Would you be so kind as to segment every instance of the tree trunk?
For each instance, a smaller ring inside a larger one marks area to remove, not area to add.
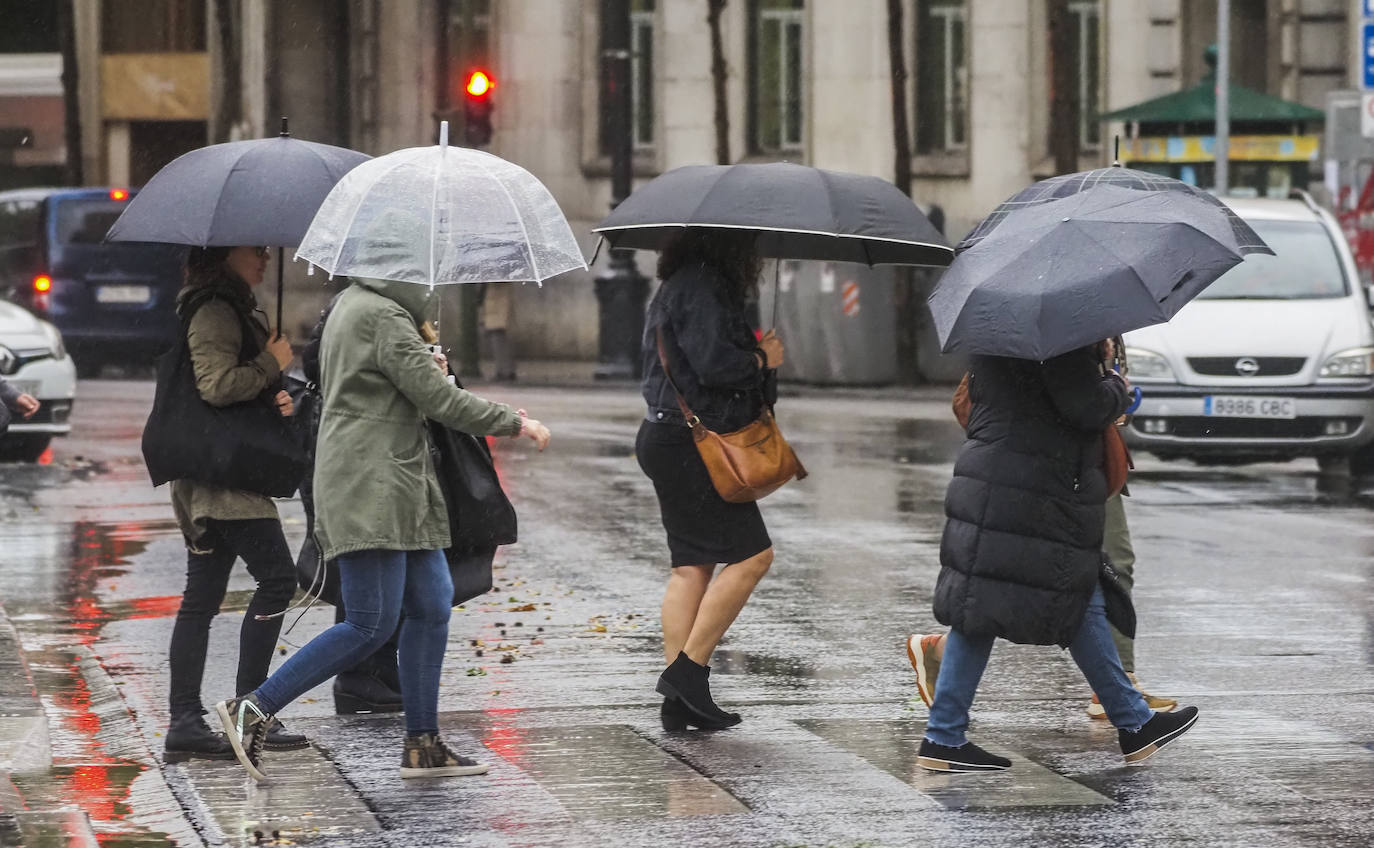
[[[233,0],[213,0],[218,40],[219,62],[218,74],[221,81],[220,98],[216,111],[215,142],[229,141],[241,120],[242,92],[242,64],[238,29],[236,23],[237,3]]]
[[[894,150],[894,184],[909,197],[912,189],[911,142],[908,114],[908,78],[905,55],[904,0],[887,0],[887,16]],[[906,384],[919,383],[918,350],[918,330],[924,304],[917,291],[915,273],[912,268],[903,266],[894,270],[893,304],[896,318],[895,349],[899,382]]]
[[[60,48],[63,64],[61,78],[64,100],[65,145],[66,150],[65,181],[68,185],[77,186],[84,184],[80,111],[79,80],[75,31],[73,0],[58,0],[57,15]]]
[[[1079,103],[1076,95],[1077,71],[1073,64],[1075,53],[1068,0],[1047,0],[1051,99],[1051,115],[1049,145],[1057,175],[1079,171],[1080,135]]]
[[[729,119],[726,83],[728,72],[724,51],[721,27],[721,16],[728,0],[707,0],[712,52],[711,69],[713,84],[714,108],[714,121],[716,141],[716,155],[717,163],[722,165],[731,164],[729,137]]]

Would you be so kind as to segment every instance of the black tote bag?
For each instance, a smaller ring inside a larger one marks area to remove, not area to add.
[[[184,319],[177,345],[158,359],[155,399],[142,435],[142,452],[153,485],[184,478],[228,489],[247,491],[275,497],[289,497],[296,492],[308,463],[290,421],[282,416],[274,404],[263,397],[219,408],[206,403],[198,392],[186,334],[192,312]],[[253,337],[245,320],[243,329],[245,341]]]

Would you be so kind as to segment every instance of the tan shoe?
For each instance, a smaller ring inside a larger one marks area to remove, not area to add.
[[[941,635],[937,634],[922,635],[917,634],[909,637],[907,647],[909,659],[917,675],[917,693],[928,708],[932,706],[940,667],[940,660],[935,657]]]
[[[1141,687],[1134,673],[1127,673],[1136,690],[1140,691],[1150,709],[1157,712],[1173,712],[1177,707],[1179,702],[1175,699],[1155,696],[1144,691]],[[1104,720],[1107,718],[1104,707],[1100,703],[1098,696],[1094,693],[1087,708],[1088,717]]]

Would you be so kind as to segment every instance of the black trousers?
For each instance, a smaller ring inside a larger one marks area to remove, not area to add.
[[[211,623],[223,601],[234,562],[241,557],[258,585],[241,624],[235,696],[255,690],[267,677],[271,659],[282,625],[282,617],[260,620],[255,616],[279,613],[289,605],[295,590],[294,565],[278,519],[221,520],[210,519],[198,546],[207,553],[188,552],[187,581],[173,631],[170,650],[170,709],[173,720],[185,715],[202,713],[201,690]]]

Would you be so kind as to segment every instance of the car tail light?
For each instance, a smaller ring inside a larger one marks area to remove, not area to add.
[[[47,275],[36,275],[33,281],[33,296],[32,301],[35,309],[44,312],[48,311],[50,304],[52,281],[51,277]]]

